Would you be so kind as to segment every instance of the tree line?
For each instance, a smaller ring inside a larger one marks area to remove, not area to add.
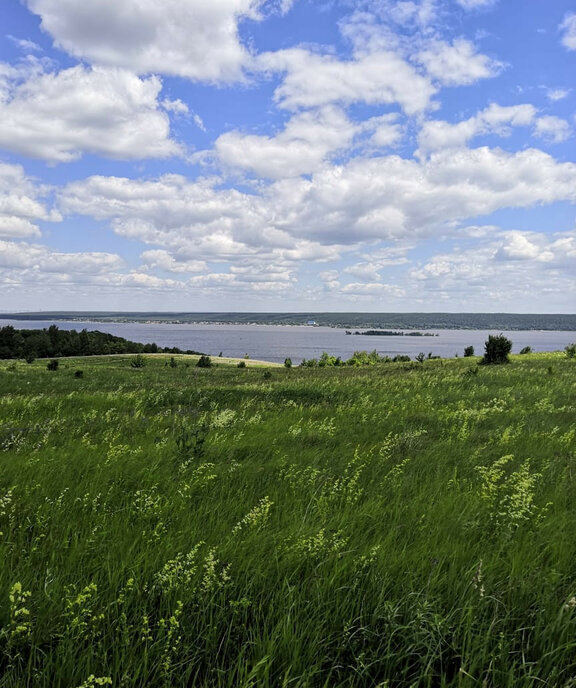
[[[46,329],[17,329],[12,326],[7,326],[0,328],[0,359],[24,359],[30,362],[37,358],[53,358],[73,356],[103,355],[116,354],[170,353],[177,354],[199,354],[200,352],[189,350],[184,351],[176,347],[160,347],[154,343],[144,344],[127,340],[121,337],[99,331],[77,330],[60,330],[55,324]]]

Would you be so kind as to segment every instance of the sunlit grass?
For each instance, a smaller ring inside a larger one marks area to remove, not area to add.
[[[576,467],[576,362],[559,353],[513,356],[510,366],[481,367],[472,359],[334,369],[237,368],[234,364],[199,370],[188,357],[177,357],[177,368],[164,365],[169,357],[148,356],[145,368],[133,369],[125,356],[62,360],[58,371],[46,371],[46,363],[0,362],[0,617],[0,687],[169,686],[570,686],[576,673]]]

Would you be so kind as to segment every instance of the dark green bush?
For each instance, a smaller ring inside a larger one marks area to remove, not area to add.
[[[238,361],[237,368],[245,368],[247,367],[245,361],[243,360],[239,362]]]
[[[522,355],[533,353],[533,351],[531,347],[530,346],[526,346],[522,348],[519,353]]]
[[[509,357],[508,357],[512,347],[512,341],[501,334],[499,335],[489,335],[488,339],[485,343],[485,353],[481,363],[485,365],[509,363]]]
[[[576,358],[576,343],[571,343],[565,347],[565,352],[567,357],[570,358]]]
[[[198,367],[204,368],[208,368],[212,366],[212,361],[210,357],[210,356],[205,355],[201,355],[196,365]]]
[[[474,356],[474,348],[473,346],[469,346],[464,348],[464,357],[470,357]]]
[[[47,370],[51,371],[55,371],[58,370],[59,364],[59,363],[58,359],[53,359],[47,363]]]
[[[145,367],[146,363],[146,361],[145,357],[140,354],[138,354],[132,358],[130,362],[130,364],[132,368],[141,368]]]

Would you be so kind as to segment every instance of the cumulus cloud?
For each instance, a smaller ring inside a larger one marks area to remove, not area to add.
[[[493,103],[487,108],[479,112],[472,117],[454,124],[439,120],[430,120],[423,125],[419,135],[419,144],[421,152],[464,146],[473,137],[486,134],[497,134],[501,136],[509,135],[512,127],[527,126],[533,123],[537,113],[536,108],[528,104],[524,104],[513,106],[503,106]]]
[[[421,161],[404,159],[395,155],[365,159],[355,159],[344,165],[324,167],[309,178],[281,179],[252,193],[221,187],[215,178],[192,182],[179,175],[166,175],[155,180],[142,181],[111,177],[94,177],[67,185],[59,203],[64,212],[82,214],[109,221],[117,233],[179,254],[181,259],[204,260],[237,260],[258,255],[265,260],[273,255],[290,260],[331,260],[346,246],[357,246],[363,242],[376,240],[409,241],[416,237],[447,232],[448,223],[491,213],[501,208],[524,207],[564,200],[576,202],[576,164],[559,163],[542,151],[531,149],[513,153],[481,147],[473,150],[465,149],[438,151]]]
[[[573,279],[573,273],[576,268],[576,232],[562,232],[549,235],[537,232],[502,231],[471,248],[464,249],[457,247],[453,252],[436,254],[421,266],[411,271],[408,276],[416,288],[425,289],[426,293],[434,293],[439,300],[466,303],[471,307],[488,302],[512,305],[523,302],[526,294],[531,294],[534,308],[544,308],[551,299],[568,307],[576,296],[576,285]]]
[[[535,126],[535,132],[536,136],[555,143],[559,143],[564,141],[572,135],[572,129],[570,125],[566,120],[553,116],[544,116],[537,119]]]
[[[576,50],[576,13],[567,13],[565,16],[563,21],[559,27],[562,33],[561,43],[569,50]]]
[[[265,136],[245,135],[235,131],[226,133],[220,136],[215,143],[215,152],[222,163],[229,166],[248,169],[267,178],[278,178],[296,176],[315,171],[331,153],[348,147],[359,128],[349,120],[343,111],[330,105],[317,111],[305,112],[294,116],[287,124],[284,130],[275,136]]]
[[[199,273],[206,272],[208,268],[205,261],[184,259],[180,260],[169,252],[160,249],[145,251],[140,256],[147,270],[159,269],[174,273]]]
[[[12,238],[36,236],[40,236],[40,231],[35,221],[42,220],[54,222],[61,219],[60,214],[53,210],[48,209],[42,199],[47,192],[46,188],[37,186],[28,178],[20,165],[12,165],[0,162],[0,238]]]
[[[54,162],[66,162],[77,159],[87,152],[122,159],[134,159],[150,157],[166,157],[180,153],[180,146],[170,139],[170,124],[168,115],[159,109],[158,97],[162,84],[156,76],[141,79],[125,70],[90,68],[79,65],[59,72],[45,72],[36,65],[34,71],[22,82],[20,71],[4,69],[5,78],[0,80],[0,146],[17,153]]]
[[[47,273],[60,273],[80,275],[96,275],[113,271],[123,267],[125,262],[117,255],[101,252],[87,252],[69,253],[55,252],[44,246],[25,242],[14,242],[0,240],[0,267],[5,268]]]
[[[243,19],[259,20],[263,15],[259,10],[286,12],[292,3],[284,1],[276,7],[263,0],[220,0],[213,2],[197,0],[102,0],[80,3],[76,0],[25,0],[28,7],[41,17],[41,27],[53,37],[56,45],[75,57],[84,59],[94,64],[127,69],[139,74],[154,73],[172,75],[210,82],[231,81],[242,78],[242,68],[250,58],[250,54],[240,40],[238,26]]]
[[[423,111],[431,106],[431,100],[436,91],[428,79],[419,74],[414,67],[393,51],[380,51],[356,55],[352,60],[341,60],[333,56],[316,54],[301,48],[296,48],[272,53],[265,53],[259,56],[257,64],[262,71],[286,73],[282,83],[275,91],[275,99],[280,107],[291,109],[318,107],[332,103],[350,104],[360,102],[376,105],[398,104],[407,114],[412,115]]]
[[[450,43],[437,39],[429,42],[427,47],[415,55],[414,59],[424,66],[429,75],[441,84],[449,86],[469,85],[479,80],[496,76],[502,69],[501,63],[487,56],[477,52],[474,44],[463,38],[459,38]]]

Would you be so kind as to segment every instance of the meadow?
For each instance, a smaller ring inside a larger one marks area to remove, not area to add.
[[[61,359],[58,371],[46,370],[46,361],[0,363],[0,688],[187,687],[191,688],[442,687],[455,686],[576,687],[576,359],[553,353],[513,356],[510,365],[480,366],[471,358],[339,368],[269,368],[228,365],[199,369],[191,356],[176,356],[174,368],[160,355],[146,356],[146,367],[133,369],[127,356]]]

